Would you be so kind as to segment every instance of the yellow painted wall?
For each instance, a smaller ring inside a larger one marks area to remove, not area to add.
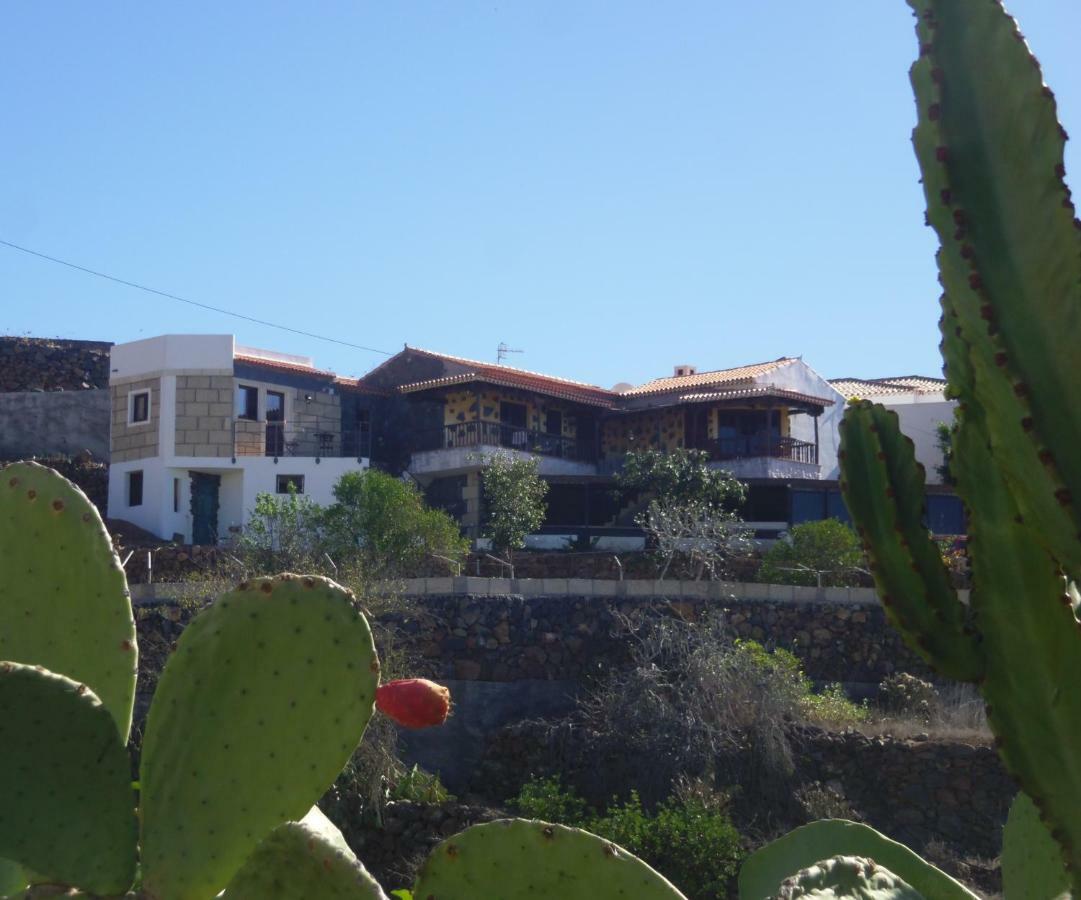
[[[577,423],[575,415],[568,406],[556,400],[536,395],[521,394],[496,388],[480,388],[480,421],[496,423],[500,422],[500,402],[524,403],[527,408],[527,428],[533,431],[544,431],[545,418],[548,410],[557,410],[563,413],[562,431],[563,437],[577,438]],[[444,407],[444,423],[449,426],[463,422],[477,420],[477,392],[469,389],[447,393]]]
[[[634,449],[658,449],[669,452],[684,446],[684,414],[682,409],[671,409],[652,410],[628,416],[622,416],[606,421],[602,427],[602,455],[606,457],[618,457]]]

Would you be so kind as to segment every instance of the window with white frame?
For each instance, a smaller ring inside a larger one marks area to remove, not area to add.
[[[151,391],[147,389],[128,392],[128,424],[132,425],[150,422],[151,408]]]

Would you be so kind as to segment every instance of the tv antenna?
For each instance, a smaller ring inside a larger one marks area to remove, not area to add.
[[[497,364],[502,364],[509,353],[523,353],[524,351],[520,349],[511,349],[508,344],[504,342],[500,342],[497,347]]]

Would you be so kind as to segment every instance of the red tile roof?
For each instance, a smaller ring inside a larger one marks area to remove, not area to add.
[[[377,394],[381,395],[387,393],[359,383],[358,379],[340,376],[331,371],[318,369],[312,366],[280,360],[238,354],[234,356],[234,362],[240,362],[247,365],[278,371],[297,373],[329,380],[345,389],[364,393]]]
[[[413,347],[406,348],[410,352],[468,367],[468,372],[403,385],[398,389],[405,394],[437,387],[479,381],[535,391],[564,399],[596,406],[611,407],[618,394],[597,386],[516,368],[438,353]]]
[[[650,394],[674,392],[682,390],[751,381],[755,377],[772,372],[795,361],[797,358],[783,357],[773,361],[699,373],[692,375],[659,378],[622,392],[622,396],[638,396]]]
[[[684,394],[679,396],[679,402],[709,402],[722,400],[752,398],[775,399],[824,408],[831,406],[838,401],[836,397],[829,398],[812,395],[777,387],[772,385],[756,385],[748,387],[736,388],[727,390]]]
[[[830,380],[831,386],[847,398],[892,395],[911,393],[931,393],[943,391],[946,386],[946,379],[924,376],[901,376],[888,378],[872,379],[843,378]]]

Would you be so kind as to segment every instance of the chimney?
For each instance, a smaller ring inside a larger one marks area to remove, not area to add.
[[[696,366],[685,364],[674,366],[674,377],[680,377],[694,375],[698,372]]]

